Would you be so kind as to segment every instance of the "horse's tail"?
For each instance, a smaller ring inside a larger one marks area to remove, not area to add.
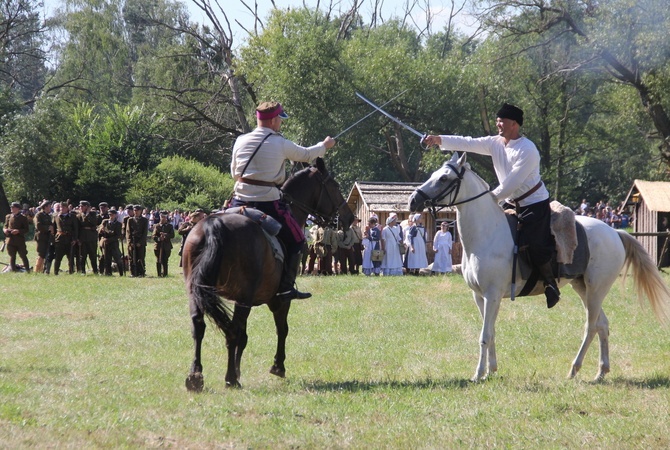
[[[202,221],[200,225],[203,237],[197,246],[198,253],[192,265],[190,276],[190,289],[191,299],[200,311],[210,317],[226,335],[230,329],[232,313],[231,307],[225,303],[217,293],[217,282],[223,258],[225,238],[228,231],[220,217],[211,217]]]
[[[642,304],[642,295],[646,296],[657,319],[664,325],[670,324],[670,290],[660,275],[659,271],[651,258],[640,242],[628,233],[622,230],[617,230],[624,246],[625,250],[625,261],[623,273],[623,278],[624,282],[631,265],[634,283],[638,298]]]

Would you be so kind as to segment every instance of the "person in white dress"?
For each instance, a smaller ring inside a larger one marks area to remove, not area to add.
[[[397,225],[397,215],[393,212],[386,221],[386,227],[382,230],[382,234],[381,238],[382,248],[385,252],[381,267],[383,276],[403,276],[403,262],[399,248],[399,244],[403,241],[401,230]]]
[[[422,223],[422,219],[421,214],[415,214],[412,218],[412,225],[408,231],[406,240],[408,241],[407,266],[408,273],[418,274],[420,269],[428,267],[428,263],[426,253],[426,231]]]
[[[452,260],[451,256],[452,244],[452,235],[448,230],[448,226],[447,222],[442,222],[440,231],[437,232],[433,241],[433,249],[435,253],[435,257],[433,265],[432,272],[437,273],[452,273]]]

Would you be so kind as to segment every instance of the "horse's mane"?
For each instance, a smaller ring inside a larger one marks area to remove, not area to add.
[[[480,176],[472,169],[469,163],[466,163],[465,166],[467,171],[471,172],[475,177],[477,179],[485,186],[487,190],[490,190],[490,185]],[[445,163],[445,167],[446,165],[448,163]]]
[[[283,192],[287,189],[290,189],[293,184],[298,182],[310,173],[318,169],[313,166],[309,166],[296,172],[291,175],[284,183],[281,188]]]

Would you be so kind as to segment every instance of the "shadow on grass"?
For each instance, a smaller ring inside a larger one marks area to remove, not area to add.
[[[655,375],[651,377],[640,379],[630,379],[619,377],[613,378],[608,381],[615,386],[622,386],[640,389],[657,389],[670,388],[670,377],[663,375]]]
[[[475,384],[469,380],[453,378],[441,380],[428,379],[415,381],[363,381],[357,380],[333,382],[327,382],[318,380],[312,381],[304,381],[300,384],[307,390],[329,392],[350,392],[352,393],[376,390],[397,389],[413,389],[417,390],[436,389],[464,389]]]

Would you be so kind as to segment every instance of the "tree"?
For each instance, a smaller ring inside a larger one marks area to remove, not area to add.
[[[41,4],[35,0],[4,0],[0,5],[0,67],[0,91],[11,91],[19,102],[26,104],[31,104],[44,83],[45,69],[44,64],[45,53],[42,47],[44,43],[42,36],[45,30],[45,25],[41,20],[38,8]]]
[[[153,170],[133,179],[133,184],[128,193],[129,201],[164,209],[170,209],[180,208],[186,210],[193,210],[197,208],[202,208],[208,211],[220,209],[223,203],[232,194],[234,182],[229,174],[224,174],[214,167],[204,165],[196,161],[180,157],[167,157]]]
[[[514,0],[486,2],[487,7],[482,14],[492,32],[511,40],[528,35],[537,35],[549,40],[556,39],[566,34],[572,34],[579,45],[579,59],[564,60],[554,73],[569,71],[600,70],[601,75],[635,90],[655,132],[649,133],[649,137],[660,142],[659,151],[666,163],[670,165],[670,118],[667,111],[670,106],[670,99],[667,93],[668,54],[670,44],[666,38],[666,31],[670,25],[670,12],[664,3],[653,0],[615,0],[599,1],[555,0],[551,1],[537,0],[528,1]]]

